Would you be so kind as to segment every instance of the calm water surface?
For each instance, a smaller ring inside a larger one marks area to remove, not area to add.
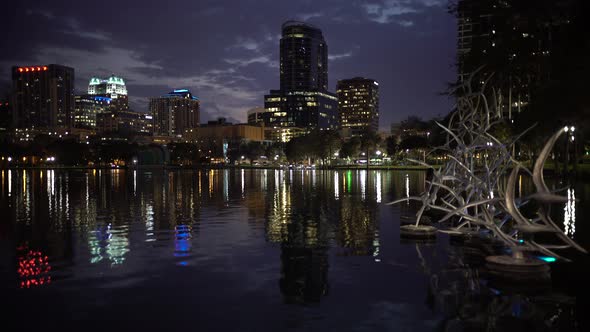
[[[552,264],[552,284],[533,289],[494,283],[480,266],[485,248],[471,244],[457,245],[441,234],[435,242],[420,243],[399,239],[399,225],[416,208],[407,204],[388,206],[388,201],[422,192],[426,175],[421,172],[381,171],[186,170],[178,171],[86,170],[1,170],[0,195],[0,282],[10,308],[2,314],[17,321],[20,330],[36,330],[53,326],[62,329],[138,330],[273,331],[522,331],[588,331],[584,308],[588,303],[588,257],[572,253],[573,263]],[[579,200],[558,209],[554,214],[569,235],[590,249],[590,231],[586,218],[590,213],[590,185],[581,183],[569,192]],[[526,190],[530,183],[520,184],[519,190]]]

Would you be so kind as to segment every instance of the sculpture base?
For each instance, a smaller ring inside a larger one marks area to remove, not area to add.
[[[438,229],[432,226],[422,225],[401,225],[400,228],[400,233],[401,237],[410,238],[432,238],[436,237],[437,230]]]
[[[526,257],[522,258],[517,258],[506,255],[499,255],[495,256],[486,256],[486,267],[492,272],[498,272],[504,274],[507,278],[509,275],[514,276],[521,276],[525,277],[545,274],[549,272],[550,268],[548,264],[538,259],[530,258]]]

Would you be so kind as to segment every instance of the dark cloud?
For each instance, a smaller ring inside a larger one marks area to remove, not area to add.
[[[446,12],[444,0],[327,1],[287,1],[255,0],[236,1],[222,0],[152,2],[126,1],[77,2],[56,0],[49,2],[31,1],[15,3],[0,14],[4,45],[10,45],[0,56],[0,87],[8,86],[10,66],[22,64],[59,63],[76,68],[77,91],[84,92],[90,76],[120,75],[126,79],[133,109],[147,110],[147,99],[180,87],[189,88],[202,100],[204,121],[222,116],[241,122],[245,120],[246,110],[263,104],[263,94],[280,86],[278,69],[280,29],[282,23],[289,19],[304,20],[321,28],[328,43],[330,58],[329,66],[330,90],[335,90],[336,80],[358,76],[371,77],[379,81],[381,92],[381,127],[386,130],[390,123],[416,114],[428,117],[449,111],[450,101],[438,94],[454,79],[455,33],[454,19]]]

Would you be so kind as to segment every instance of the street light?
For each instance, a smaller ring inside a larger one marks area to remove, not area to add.
[[[7,159],[9,163],[10,162],[12,161],[12,157],[8,157]]]

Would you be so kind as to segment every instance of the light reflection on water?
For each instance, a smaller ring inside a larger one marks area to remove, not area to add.
[[[386,326],[401,324],[416,330],[433,330],[432,324],[445,319],[455,304],[448,303],[448,289],[461,290],[468,295],[489,290],[479,284],[478,273],[463,261],[463,249],[450,246],[443,239],[434,244],[407,244],[399,239],[399,215],[415,212],[413,202],[394,207],[383,204],[396,199],[418,194],[424,189],[426,177],[422,172],[410,171],[236,170],[227,169],[186,171],[144,170],[35,171],[3,170],[0,214],[8,216],[13,226],[11,236],[17,245],[29,248],[25,253],[15,252],[16,261],[24,261],[28,255],[46,255],[51,269],[34,276],[20,276],[15,285],[29,285],[29,290],[51,282],[51,291],[72,301],[69,305],[87,311],[99,310],[94,300],[85,302],[68,291],[84,293],[116,311],[143,310],[162,300],[164,320],[181,307],[200,307],[202,320],[224,324],[215,314],[229,302],[229,308],[242,308],[240,312],[229,311],[234,315],[259,315],[264,312],[273,317],[266,330],[306,329],[312,321],[325,327],[339,326],[341,330],[387,330]],[[567,192],[569,200],[563,211],[563,226],[569,236],[588,234],[583,228],[576,233],[575,217],[584,211],[576,208],[575,198],[584,199],[573,187]],[[100,297],[104,286],[123,283],[132,297],[147,293],[151,296],[135,303],[136,309],[129,309],[127,300]],[[168,292],[192,294],[177,305],[167,302]],[[292,304],[322,304],[299,312],[300,318],[291,317]],[[249,310],[254,302],[264,307],[259,311]],[[533,299],[527,299],[528,307],[536,303]],[[39,295],[38,301],[50,300]],[[500,300],[498,294],[489,301]]]
[[[575,188],[567,188],[567,194],[568,200],[564,208],[564,222],[563,222],[565,234],[572,238],[573,238],[576,230],[576,207]]]

